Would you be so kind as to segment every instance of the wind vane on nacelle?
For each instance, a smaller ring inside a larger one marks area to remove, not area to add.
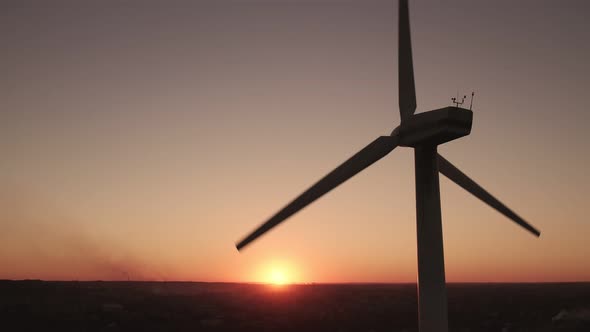
[[[458,93],[456,97],[451,98],[453,104],[455,104],[455,107],[459,107],[459,106],[463,105],[466,98],[466,96],[465,94],[461,100],[462,101],[458,101]],[[472,92],[471,97],[470,106],[469,110],[472,110],[474,92]]]

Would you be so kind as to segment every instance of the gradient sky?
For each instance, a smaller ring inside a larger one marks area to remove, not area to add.
[[[240,1],[218,0],[183,2],[126,1],[51,3],[40,1],[2,2],[0,15],[0,278],[197,280],[212,281],[265,281],[273,268],[283,269],[292,282],[413,282],[417,279],[413,150],[402,147],[313,204],[239,254],[233,244],[326,173],[380,135],[387,135],[399,122],[397,91],[397,1]],[[418,113],[450,105],[450,97],[475,91],[472,135],[441,146],[438,151],[543,232],[537,239],[442,176],[441,189],[447,281],[590,281],[590,225],[588,218],[590,115],[590,26],[588,1],[454,1],[411,1],[410,8],[418,105]]]

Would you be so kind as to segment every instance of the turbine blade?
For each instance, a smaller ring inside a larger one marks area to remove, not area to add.
[[[457,168],[439,154],[438,157],[438,164],[439,172],[487,204],[536,236],[540,236],[540,232],[507,207]]]
[[[410,30],[408,0],[399,0],[398,53],[399,97],[398,95],[401,120],[408,118],[413,115],[416,109],[416,97],[414,77]]]
[[[335,169],[299,196],[246,237],[236,245],[237,249],[241,249],[271,229],[342,183],[385,156],[393,150],[398,145],[398,138],[395,134],[394,136],[381,136],[360,151]]]

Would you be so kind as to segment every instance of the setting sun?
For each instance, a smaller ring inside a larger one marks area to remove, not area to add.
[[[266,284],[279,286],[300,283],[305,279],[301,267],[296,260],[292,260],[291,258],[271,258],[263,260],[266,261],[257,267],[251,277],[254,281]]]
[[[271,274],[269,279],[270,283],[274,284],[275,285],[283,285],[288,283],[288,280],[283,270],[275,269],[271,271]]]

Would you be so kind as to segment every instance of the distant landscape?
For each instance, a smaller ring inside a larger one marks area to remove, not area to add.
[[[75,282],[50,282],[34,280],[18,281],[0,281],[0,319],[3,331],[413,331],[417,331],[416,284],[314,284],[281,286],[261,284],[178,282]],[[496,284],[448,284],[450,331],[590,331],[590,283]]]

